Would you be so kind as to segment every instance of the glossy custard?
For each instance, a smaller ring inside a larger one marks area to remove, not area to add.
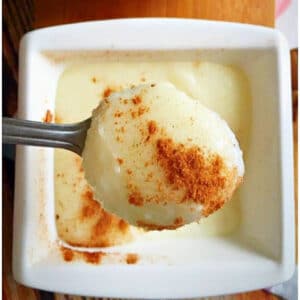
[[[170,83],[161,82],[143,85],[113,93],[102,101],[93,112],[91,125],[88,131],[84,149],[82,154],[85,177],[92,188],[96,197],[106,210],[123,218],[131,224],[149,229],[174,229],[208,216],[218,210],[230,199],[242,180],[244,173],[244,165],[241,151],[235,136],[226,123],[220,116],[203,105],[199,101],[188,96]]]
[[[220,114],[227,122],[236,135],[244,152],[246,148],[249,122],[249,107],[250,103],[248,82],[244,74],[239,70],[235,68],[207,62],[163,62],[141,63],[100,63],[92,65],[78,64],[68,67],[61,76],[58,84],[55,113],[57,122],[75,122],[87,118],[102,99],[108,96],[113,91],[119,91],[134,85],[157,82],[170,82],[178,89]],[[115,216],[104,211],[93,198],[93,194],[85,181],[80,158],[74,154],[63,150],[55,150],[55,181],[56,221],[58,233],[61,239],[73,245],[90,247],[115,245],[129,241],[133,239],[150,237],[161,238],[165,236],[197,236],[205,234],[212,234],[216,235],[229,233],[239,224],[239,201],[237,197],[224,206],[220,211],[196,224],[187,225],[172,232],[168,231],[149,233],[144,233]]]

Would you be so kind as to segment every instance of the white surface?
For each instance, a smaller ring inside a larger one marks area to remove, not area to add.
[[[291,279],[283,283],[273,287],[267,290],[273,294],[283,298],[283,299],[294,300],[298,300],[298,267],[296,267],[295,271]]]
[[[96,266],[78,262],[66,263],[61,258],[54,220],[53,165],[53,150],[19,146],[17,150],[13,258],[13,270],[16,280],[29,286],[66,293],[109,297],[162,298],[186,298],[237,292],[271,286],[286,280],[292,275],[294,268],[294,228],[292,138],[290,96],[290,82],[289,53],[286,42],[276,30],[256,26],[219,22],[172,19],[151,19],[129,20],[119,20],[68,25],[39,30],[28,34],[23,38],[20,49],[19,117],[34,120],[41,120],[47,108],[53,110],[57,80],[69,58],[93,60],[106,50],[186,50],[182,52],[161,53],[166,59],[195,58],[236,65],[242,68],[249,77],[252,93],[252,125],[246,167],[245,181],[241,190],[242,200],[242,219],[239,229],[231,236],[189,239],[181,238],[172,242],[167,240],[160,243],[140,242],[108,249],[112,252],[137,252],[142,257],[154,257],[151,261],[142,259],[141,264],[133,265],[108,264]],[[59,61],[44,55],[45,51],[57,57],[63,55],[63,59]],[[65,53],[77,49],[78,54]],[[100,51],[95,57],[95,51]]]

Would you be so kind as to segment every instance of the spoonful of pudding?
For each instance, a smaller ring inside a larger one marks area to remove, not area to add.
[[[48,124],[3,118],[3,142],[66,148],[82,156],[85,176],[95,193],[95,198],[99,200],[105,209],[121,217],[130,223],[150,230],[173,229],[208,216],[223,206],[232,196],[235,190],[241,182],[244,174],[244,165],[241,151],[235,136],[225,121],[215,113],[177,89],[170,83],[142,85],[113,94],[105,98],[93,112],[92,118],[77,124],[69,125]]]

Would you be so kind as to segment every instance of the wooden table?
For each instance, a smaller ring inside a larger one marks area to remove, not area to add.
[[[136,17],[182,17],[232,21],[270,26],[274,26],[274,0],[100,0],[35,0],[23,0],[15,1],[3,0],[4,27],[4,54],[5,58],[4,65],[4,115],[12,115],[16,109],[17,60],[18,43],[21,35],[32,28],[38,28],[66,23],[113,18]],[[25,287],[18,284],[13,280],[11,272],[11,255],[13,194],[14,162],[4,158],[3,163],[3,226],[4,243],[3,254],[3,293],[4,299],[20,300],[43,299],[41,300],[56,299],[82,300],[92,298],[49,293]],[[261,290],[237,295],[213,297],[201,299],[228,300],[255,300],[280,299]],[[295,101],[295,108],[298,103]]]

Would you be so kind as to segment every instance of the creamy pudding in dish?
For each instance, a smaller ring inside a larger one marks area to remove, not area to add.
[[[237,137],[243,152],[247,150],[250,98],[248,82],[243,72],[233,67],[206,62],[127,62],[105,62],[94,64],[75,64],[67,68],[59,80],[56,101],[56,122],[67,123],[76,122],[87,118],[102,99],[114,100],[123,99],[125,114],[116,111],[105,128],[110,132],[101,142],[116,149],[113,156],[105,158],[104,150],[102,160],[110,167],[106,170],[100,170],[100,175],[109,180],[113,180],[120,187],[115,189],[115,193],[123,192],[124,198],[115,208],[121,210],[119,215],[132,223],[151,229],[183,227],[173,230],[146,232],[111,213],[115,209],[108,206],[117,203],[113,193],[105,197],[95,194],[85,179],[81,158],[70,152],[62,150],[55,150],[55,199],[57,232],[60,238],[71,245],[87,247],[106,247],[124,243],[141,238],[158,238],[182,236],[186,237],[227,234],[235,229],[239,222],[239,204],[238,193],[222,208],[207,218],[202,218],[200,222],[182,226],[214,211],[231,197],[243,174],[243,164],[238,144],[223,118]],[[194,157],[211,163],[196,166],[210,174],[214,170],[218,175],[216,179],[219,184],[218,199],[207,197],[199,199],[198,187],[194,189],[195,194],[187,194],[188,184],[199,179],[188,168],[183,172],[185,181],[174,171],[179,170],[174,162],[181,164],[189,161],[189,157]],[[133,132],[138,132],[136,136],[143,145],[142,157],[133,161],[136,149],[128,147],[132,142]],[[168,205],[149,201],[155,197],[159,188],[171,201]],[[152,97],[166,98],[167,102],[156,107],[151,104]],[[205,139],[222,135],[221,143],[211,143]],[[166,113],[171,105],[167,100],[178,102],[179,107]],[[176,202],[182,201],[180,210],[171,209]],[[155,206],[152,217],[147,213],[149,205]],[[126,214],[125,206],[130,207],[132,219]],[[191,136],[185,132],[186,125],[191,126]],[[158,163],[151,165],[150,156],[154,156]],[[204,143],[208,143],[208,150],[200,148]],[[138,99],[131,101],[140,93],[145,95]],[[128,125],[127,114],[133,122]],[[182,105],[183,98],[190,105]],[[233,180],[225,180],[230,173]],[[84,163],[95,167],[92,161]],[[206,122],[200,123],[201,115]],[[175,150],[177,157],[170,155]],[[97,191],[95,181],[92,187]],[[106,110],[108,115],[114,111]],[[103,101],[103,107],[109,104]],[[133,119],[131,113],[138,116]],[[186,117],[192,114],[192,120]],[[211,117],[215,122],[208,121]],[[172,119],[172,115],[178,116]]]
[[[234,135],[225,121],[198,101],[189,97],[170,83],[153,83],[141,85],[112,94],[104,99],[93,113],[91,126],[88,133],[83,153],[83,168],[87,180],[94,190],[96,197],[106,210],[123,218],[131,224],[148,229],[173,229],[198,220],[202,217],[206,217],[222,207],[232,197],[233,193],[241,181],[244,173],[244,165],[241,151]]]

